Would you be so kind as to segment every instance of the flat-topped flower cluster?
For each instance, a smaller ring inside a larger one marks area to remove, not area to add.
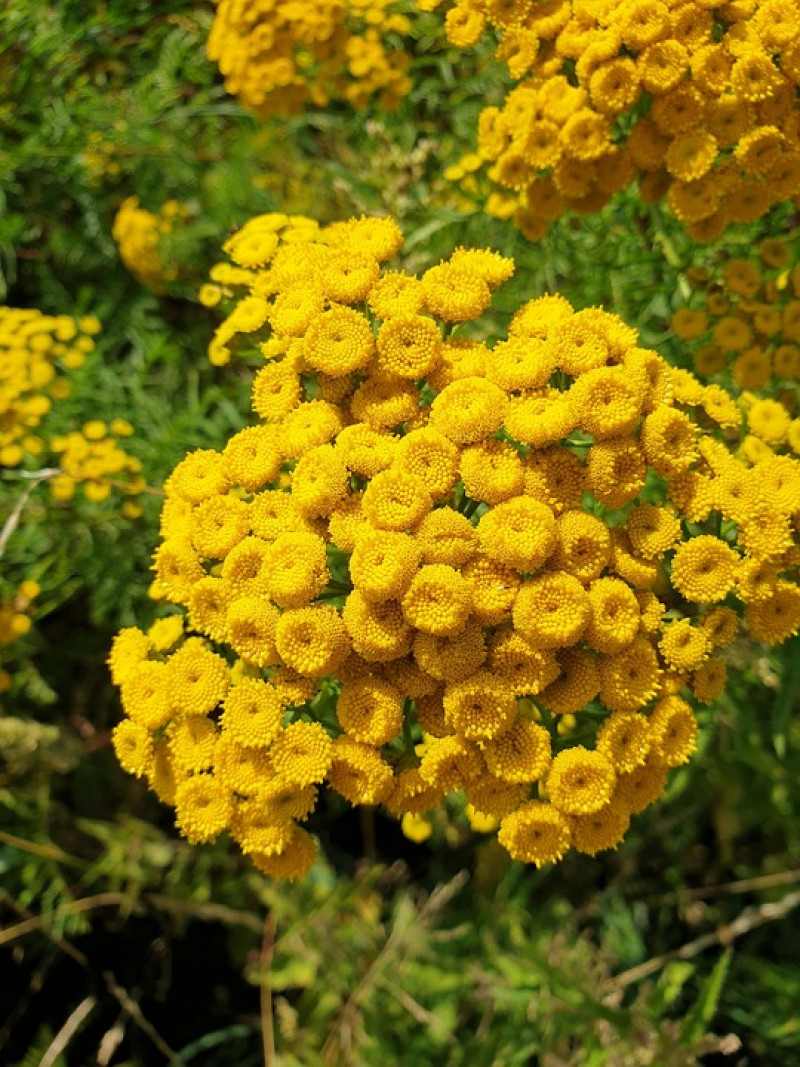
[[[107,499],[116,485],[129,497],[136,497],[145,485],[140,476],[141,462],[121,448],[118,440],[132,435],[134,429],[125,419],[114,419],[108,424],[101,420],[91,420],[63,434],[53,435],[50,415],[54,405],[70,396],[70,374],[82,366],[95,347],[95,337],[102,327],[95,316],[46,315],[37,310],[0,307],[0,468],[24,468],[27,477],[48,463],[57,465],[46,477],[54,500],[70,500],[79,485],[87,499],[97,502]],[[133,519],[142,509],[131,499],[124,503],[122,512]]]
[[[87,354],[95,348],[94,336],[100,331],[100,323],[93,315],[77,319],[67,315],[51,316],[34,309],[22,309],[0,306],[0,467],[16,467],[39,456],[46,450],[47,444],[39,432],[39,427],[56,402],[68,396],[70,390],[69,373],[84,364]]]
[[[452,45],[472,49],[488,30],[500,37],[496,53],[517,83],[500,107],[486,107],[479,120],[478,150],[497,189],[506,193],[498,202],[518,200],[515,221],[526,236],[537,241],[567,209],[594,214],[616,193],[638,181],[641,198],[650,204],[663,199],[696,241],[714,240],[731,224],[753,222],[775,205],[800,195],[800,7],[792,0],[459,0],[446,11],[446,33]],[[442,0],[417,0],[427,10],[438,7]]]
[[[177,278],[177,272],[163,262],[160,246],[161,238],[172,231],[177,223],[187,218],[187,210],[178,200],[168,200],[154,213],[141,206],[138,197],[128,197],[121,204],[114,221],[112,235],[118,246],[120,256],[125,266],[141,284],[158,293],[163,293],[166,285]]]
[[[693,289],[692,306],[678,309],[672,317],[671,328],[690,345],[695,371],[699,378],[732,385],[735,390],[762,395],[743,399],[747,407],[758,404],[750,432],[762,441],[761,456],[765,449],[786,444],[800,454],[800,422],[797,418],[797,384],[800,380],[800,264],[794,262],[792,243],[785,238],[767,238],[758,245],[758,257],[718,256],[711,269],[693,268],[687,275]],[[774,415],[765,421],[766,412]]]
[[[539,865],[559,860],[571,849],[591,854],[618,845],[635,815],[663,794],[669,773],[694,754],[699,730],[692,702],[711,703],[725,687],[723,650],[743,627],[755,641],[781,642],[800,627],[797,526],[800,509],[800,463],[777,455],[747,467],[718,436],[738,428],[742,412],[726,391],[671,368],[617,317],[595,308],[576,311],[557,294],[533,298],[515,312],[506,337],[490,345],[471,337],[515,263],[490,250],[461,248],[419,277],[387,264],[402,249],[401,231],[391,219],[356,219],[326,227],[266,215],[251,221],[228,245],[233,256],[245,246],[248,264],[214,271],[220,295],[235,301],[224,343],[259,347],[265,362],[252,381],[254,421],[219,449],[190,452],[167,480],[155,566],[157,594],[182,609],[147,633],[131,627],[119,634],[109,659],[127,717],[115,730],[114,745],[125,769],[147,777],[189,839],[201,843],[226,830],[259,868],[276,877],[299,877],[314,860],[314,840],[302,826],[325,786],[355,805],[383,805],[396,816],[430,811],[461,790],[474,811],[499,820],[498,838],[514,858]],[[575,729],[561,733],[557,725],[571,715]]]
[[[391,110],[397,107],[412,85],[407,74],[411,56],[402,47],[402,38],[410,31],[410,21],[395,0],[318,0],[314,3],[280,2],[265,4],[259,0],[219,0],[207,47],[208,57],[218,63],[228,91],[262,117],[297,114],[306,106],[323,107],[338,99],[360,109],[376,98],[383,109]]]

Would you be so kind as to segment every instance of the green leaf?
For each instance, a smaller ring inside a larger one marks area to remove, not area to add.
[[[685,1019],[682,1027],[685,1040],[689,1043],[699,1040],[707,1034],[709,1025],[717,1010],[718,1004],[727,975],[732,957],[732,950],[728,949],[719,958],[703,987],[699,998]]]
[[[695,972],[695,965],[687,961],[673,961],[665,967],[648,999],[648,1006],[654,1018],[659,1019],[664,1013],[677,999],[687,982]]]

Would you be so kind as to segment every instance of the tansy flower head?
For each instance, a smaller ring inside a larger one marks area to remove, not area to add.
[[[693,670],[701,664],[710,651],[708,638],[704,630],[692,626],[690,619],[682,619],[669,623],[664,629],[662,638],[659,644],[660,652],[670,667],[676,670]]]
[[[377,336],[377,365],[384,374],[413,379],[423,378],[434,370],[440,358],[442,343],[438,327],[433,319],[421,315],[401,314],[392,317],[383,324]]]
[[[376,678],[367,677],[343,683],[337,702],[337,717],[346,734],[354,740],[376,746],[390,742],[403,728],[402,694],[388,683]]]
[[[587,644],[601,653],[612,654],[620,652],[631,644],[640,627],[640,610],[638,601],[629,585],[621,579],[613,577],[602,577],[591,583],[588,590],[591,616],[585,639]]]
[[[410,474],[424,482],[426,489],[434,499],[441,499],[449,494],[458,477],[458,448],[443,434],[430,426],[412,430],[399,439],[395,450],[394,471]]]
[[[315,605],[308,607],[285,611],[280,617],[276,626],[275,643],[283,662],[299,674],[314,678],[323,676],[332,672],[337,664],[343,660],[349,650],[349,642],[345,626],[336,610],[331,605]]]
[[[567,511],[559,520],[557,530],[558,539],[555,559],[556,565],[575,577],[583,584],[589,583],[600,575],[610,560],[611,548],[611,538],[607,527],[602,521],[581,511]]]
[[[354,588],[369,600],[379,601],[400,598],[405,593],[420,563],[421,553],[417,540],[405,534],[382,531],[367,531],[360,537],[352,554],[350,564],[350,573]]]
[[[697,722],[690,705],[678,696],[669,696],[659,702],[654,709],[649,719],[651,742],[653,749],[661,760],[672,768],[687,762],[695,750],[698,732]]]
[[[328,776],[329,785],[353,805],[366,804],[378,804],[386,798],[393,785],[393,777],[391,767],[384,761],[376,748],[342,737],[337,740],[332,749],[330,770]]]
[[[423,566],[413,578],[407,591],[402,599],[403,614],[407,622],[418,630],[439,636],[453,636],[463,629],[472,606],[472,598],[469,584],[457,570],[442,564],[429,564]]]
[[[298,786],[303,787],[323,781],[331,763],[333,746],[327,733],[320,724],[299,721],[289,725],[276,736],[269,749],[269,758],[271,764],[277,772]]]
[[[461,737],[475,740],[495,738],[510,727],[516,712],[516,701],[514,691],[508,683],[486,672],[479,671],[463,681],[447,684],[443,700],[446,724]]]
[[[422,477],[399,470],[380,471],[370,482],[365,492],[362,507],[366,516],[375,527],[382,530],[399,531],[407,530],[415,526],[431,508],[432,504],[431,496]]]
[[[702,535],[678,546],[673,559],[671,580],[676,589],[688,600],[701,603],[710,603],[722,601],[735,582],[738,556],[726,543],[710,535]]]
[[[482,517],[478,525],[478,538],[482,549],[492,559],[523,572],[533,572],[539,570],[555,549],[557,541],[555,520],[552,512],[547,505],[523,496],[519,496],[511,500],[499,503]]]
[[[551,738],[547,730],[537,724],[518,717],[507,731],[485,743],[484,752],[487,766],[493,775],[505,782],[517,784],[529,784],[545,777],[551,763]]]
[[[519,633],[513,630],[504,630],[496,633],[492,639],[490,663],[493,672],[511,684],[517,696],[532,696],[536,695],[559,676],[560,671],[554,655],[550,650],[537,648],[532,645]]]
[[[616,773],[610,760],[599,751],[589,751],[581,745],[561,751],[554,759],[547,780],[547,791],[553,806],[566,815],[584,815],[597,812],[610,801],[616,780]]]
[[[487,652],[483,628],[477,619],[469,619],[462,630],[454,636],[438,636],[422,631],[418,632],[414,640],[413,653],[417,664],[430,678],[442,681],[458,681],[473,675],[486,659]]]
[[[431,409],[431,424],[456,444],[468,444],[476,442],[497,430],[502,423],[507,396],[500,387],[484,379],[472,377],[457,381],[445,387],[433,402]]]
[[[618,773],[629,773],[645,762],[651,743],[651,739],[648,721],[643,714],[632,712],[615,712],[605,722],[597,733],[596,750],[608,758]]]
[[[254,678],[244,678],[230,689],[224,701],[224,710],[220,720],[222,728],[243,745],[255,747],[268,746],[277,735],[281,725],[283,706],[279,696],[274,687],[260,679]]]
[[[137,665],[146,661],[151,647],[151,641],[144,632],[135,627],[129,627],[122,630],[115,636],[108,659],[108,663],[112,680],[116,685],[120,685],[134,670]]]
[[[231,792],[220,780],[210,773],[195,775],[177,784],[176,792],[176,824],[183,834],[193,843],[207,842],[212,840],[228,826],[233,813],[233,798]]]
[[[524,583],[514,602],[513,615],[514,624],[521,634],[535,646],[546,648],[563,648],[576,643],[582,635],[589,621],[590,611],[588,596],[577,579],[566,573],[547,574]]]
[[[129,719],[118,724],[114,729],[112,736],[112,742],[115,753],[123,769],[134,776],[139,777],[149,774],[153,764],[154,754],[153,736],[149,729],[141,723]]]
[[[574,816],[570,821],[572,844],[576,851],[593,856],[602,851],[615,848],[621,843],[630,824],[630,816],[626,803],[612,801],[593,814]]]
[[[224,659],[199,643],[187,643],[169,658],[167,666],[170,687],[169,700],[172,707],[188,715],[203,715],[215,709],[226,695],[230,682],[230,674],[228,666]]]
[[[600,699],[610,711],[634,711],[645,706],[657,694],[660,669],[657,656],[649,640],[643,634],[638,634],[626,649],[601,660],[599,665],[600,679]]]
[[[513,858],[539,867],[559,861],[568,850],[571,843],[571,833],[569,823],[563,814],[553,806],[539,801],[529,801],[502,819],[498,840]]]

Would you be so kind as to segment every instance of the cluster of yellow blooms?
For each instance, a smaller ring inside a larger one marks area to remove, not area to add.
[[[86,139],[86,146],[81,158],[86,171],[89,184],[93,186],[101,186],[106,179],[114,179],[120,175],[121,167],[118,161],[118,150],[116,145],[106,136],[97,129],[89,133]]]
[[[94,347],[93,336],[100,331],[100,322],[92,316],[75,319],[67,315],[47,316],[34,309],[19,309],[0,306],[0,467],[16,467],[27,458],[40,456],[46,450],[46,442],[35,433],[43,418],[51,409],[54,400],[64,399],[69,394],[69,383],[64,374],[81,366]]]
[[[41,591],[39,584],[31,580],[23,580],[12,595],[0,598],[0,646],[10,644],[30,631],[32,624],[29,611],[33,600],[38,596]],[[0,681],[0,692],[3,687]]]
[[[592,214],[638,178],[641,199],[651,204],[663,198],[697,241],[714,240],[729,224],[752,222],[774,205],[800,195],[800,8],[794,0],[457,0],[446,14],[446,37],[458,48],[473,48],[489,26],[500,38],[496,53],[517,83],[501,107],[486,107],[479,119],[478,152],[489,167],[488,176],[505,193],[497,198],[501,214],[516,200],[515,221],[527,238],[537,241],[568,208]],[[424,9],[437,8],[442,0],[417,0]],[[459,165],[450,177],[463,178]]]
[[[61,501],[72,499],[79,483],[86,499],[98,503],[107,499],[115,487],[129,497],[135,497],[141,494],[147,484],[141,474],[142,465],[140,460],[124,451],[117,440],[130,436],[134,429],[126,419],[116,418],[108,424],[101,420],[89,420],[82,428],[51,439],[50,450],[57,455],[60,473],[51,478],[49,484],[53,499]],[[142,506],[131,498],[123,503],[120,514],[129,519],[138,518],[142,513]]]
[[[335,100],[342,100],[356,108],[363,108],[376,96],[383,109],[394,110],[411,87],[407,73],[410,57],[398,39],[410,31],[410,23],[395,0],[322,0],[310,5],[287,0],[265,3],[261,0],[216,0],[218,5],[207,46],[208,57],[218,63],[228,91],[262,117],[297,114],[306,106],[323,107]]]
[[[33,602],[41,591],[40,585],[32,580],[23,580],[10,595],[0,597],[0,647],[11,645],[30,631],[32,626],[31,613],[33,609]],[[13,681],[12,674],[0,666],[0,693],[6,692],[11,688]]]
[[[200,288],[198,298],[205,307],[215,307],[222,302],[229,303],[244,286],[250,286],[254,278],[253,271],[266,266],[281,248],[281,255],[291,257],[291,251],[283,247],[306,244],[315,241],[320,232],[318,221],[305,216],[273,213],[255,217],[244,225],[223,244],[223,251],[234,263],[221,262],[214,265],[210,272],[210,282]],[[208,350],[208,358],[213,365],[222,366],[230,362],[234,346],[253,348],[248,334],[264,325],[264,301],[256,292],[254,301],[237,300],[233,311],[216,329]]]
[[[112,235],[118,246],[121,259],[126,267],[140,283],[158,293],[162,293],[167,283],[176,280],[177,271],[163,264],[160,246],[161,237],[173,231],[177,222],[186,218],[186,207],[176,200],[167,200],[155,214],[141,207],[137,197],[129,197],[123,201],[113,222]]]
[[[87,499],[94,501],[106,500],[115,483],[129,496],[139,495],[144,487],[140,461],[120,448],[116,439],[130,436],[134,431],[128,420],[117,418],[108,425],[100,420],[88,421],[82,428],[60,436],[42,437],[40,427],[56,401],[65,399],[71,390],[66,374],[80,367],[95,346],[93,338],[100,330],[100,323],[93,315],[76,319],[66,315],[48,316],[37,310],[0,307],[0,468],[32,464],[33,473],[46,460],[48,452],[55,455],[59,473],[48,473],[48,480],[53,499],[66,500],[73,496],[79,482]],[[142,514],[140,506],[132,500],[123,505],[122,512],[130,519]]]
[[[739,390],[764,392],[783,401],[785,407],[792,413],[796,404],[794,383],[800,382],[800,265],[793,264],[793,253],[787,241],[779,238],[767,238],[758,247],[758,259],[727,258],[717,263],[712,271],[696,268],[688,272],[688,278],[701,297],[698,306],[680,308],[672,317],[671,328],[682,339],[694,343],[693,361],[696,374],[703,379],[727,380],[728,375]],[[800,424],[795,420],[793,446],[800,446]]]
[[[474,813],[497,822],[499,840],[513,858],[540,865],[561,859],[572,848],[591,855],[620,843],[632,818],[664,793],[669,770],[685,763],[696,749],[698,725],[688,697],[710,704],[725,687],[724,649],[743,626],[754,640],[778,644],[800,628],[799,552],[800,462],[778,455],[748,466],[714,435],[738,427],[741,413],[731,396],[639,347],[635,330],[597,308],[577,312],[557,294],[521,305],[505,338],[490,346],[469,336],[515,262],[487,249],[461,249],[419,276],[385,266],[403,244],[392,219],[361,219],[330,225],[265,253],[255,270],[237,266],[239,329],[265,357],[251,388],[257,422],[234,435],[222,449],[190,452],[167,479],[155,568],[158,594],[187,612],[117,636],[109,662],[127,716],[114,732],[119,761],[176,808],[177,827],[193,842],[208,841],[226,829],[258,868],[276,877],[299,878],[314,860],[314,839],[301,827],[324,784],[354,805],[383,805],[398,818],[430,811],[461,790]],[[285,225],[283,217],[265,216],[244,228],[251,237]]]

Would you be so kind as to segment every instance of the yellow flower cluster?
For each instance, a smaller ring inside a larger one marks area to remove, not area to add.
[[[256,283],[258,279],[257,271],[267,265],[284,246],[302,245],[314,240],[320,229],[317,221],[301,215],[290,216],[277,212],[254,217],[223,244],[223,250],[234,262],[221,262],[213,266],[210,272],[210,282],[200,288],[198,298],[205,307],[215,307],[221,303],[230,304],[242,287],[253,287],[250,300],[237,300],[231,312],[216,330],[208,351],[209,360],[213,365],[221,366],[229,363],[234,349],[243,338],[247,345],[247,335],[267,322],[268,303]],[[294,312],[285,300],[284,314],[290,315]],[[292,252],[284,249],[280,255],[291,260]],[[303,316],[302,299],[295,314]]]
[[[32,625],[33,601],[40,595],[41,587],[37,582],[27,579],[20,582],[12,592],[0,597],[0,653],[3,653],[3,646],[9,646],[30,632]],[[2,656],[0,662],[5,662],[5,666],[0,666],[0,694],[7,692],[13,686],[14,665]]]
[[[30,613],[32,603],[41,591],[39,584],[31,580],[23,580],[12,595],[0,598],[0,646],[10,644],[30,631],[32,624]],[[5,678],[0,678],[0,691],[8,687],[4,684]],[[0,673],[5,676],[5,671]]]
[[[263,117],[298,114],[304,107],[324,107],[334,100],[341,100],[356,108],[363,108],[376,96],[382,109],[395,110],[411,86],[407,71],[411,58],[396,38],[410,32],[410,23],[395,0],[320,0],[312,5],[285,0],[266,4],[258,0],[216,0],[218,6],[207,45],[207,56],[218,63],[228,91],[239,98],[242,104]]]
[[[92,316],[75,319],[67,315],[47,316],[35,309],[18,309],[0,306],[0,467],[16,467],[27,459],[41,456],[47,446],[36,431],[56,400],[64,399],[70,391],[66,373],[83,365],[87,354],[94,349],[93,336],[100,331],[100,322]]]
[[[800,195],[800,8],[793,0],[551,0],[459,0],[446,12],[446,36],[455,47],[472,48],[489,28],[500,37],[496,57],[505,63],[515,84],[501,107],[486,107],[478,120],[478,152],[499,192],[491,213],[504,214],[516,202],[515,222],[527,238],[538,241],[567,209],[592,214],[638,178],[641,199],[651,204],[663,198],[696,240],[713,240],[730,224],[753,222],[775,204]],[[468,192],[462,171],[460,163],[450,174]],[[424,9],[438,8],[440,0],[417,0]]]
[[[115,143],[98,130],[92,130],[86,138],[86,147],[81,157],[89,183],[93,186],[100,186],[107,180],[116,178],[120,175],[121,169],[118,149]]]
[[[301,877],[314,859],[314,841],[301,826],[324,784],[353,805],[383,804],[398,817],[422,815],[462,790],[476,820],[497,820],[499,840],[514,858],[539,865],[559,860],[572,848],[590,855],[620,843],[631,818],[663,793],[669,772],[695,752],[698,725],[688,698],[710,704],[725,686],[725,664],[719,654],[744,624],[756,640],[778,643],[800,628],[797,533],[800,514],[800,462],[777,456],[748,468],[699,425],[737,426],[741,412],[723,390],[670,367],[615,316],[594,308],[576,312],[561,296],[541,296],[518,308],[506,337],[490,345],[470,337],[515,263],[490,250],[461,248],[419,277],[388,265],[403,243],[393,220],[361,218],[335,224],[278,247],[239,279],[240,328],[265,358],[251,389],[256,422],[232,436],[222,449],[193,451],[168,478],[154,567],[159,595],[186,611],[186,633],[173,648],[134,628],[119,634],[109,661],[127,716],[114,733],[119,760],[176,808],[178,826],[192,841],[207,841],[226,829],[260,869],[277,877]]]
[[[671,327],[677,336],[692,343],[695,372],[700,378],[732,383],[739,390],[765,393],[782,402],[790,414],[794,413],[796,383],[800,381],[800,266],[794,263],[793,246],[785,239],[767,238],[758,245],[758,259],[727,258],[718,262],[712,271],[696,268],[688,272],[688,279],[700,297],[697,307],[682,307],[672,316]],[[800,452],[800,422],[789,432],[789,419],[784,412],[785,429],[778,439],[768,431],[766,443],[778,443],[788,437]]]
[[[67,374],[83,365],[86,357],[95,347],[94,337],[102,328],[96,317],[47,316],[37,310],[0,307],[0,468],[24,465],[35,471],[51,459],[59,468],[47,472],[51,495],[57,500],[71,499],[79,482],[87,499],[97,502],[107,499],[115,484],[130,497],[140,494],[145,484],[140,476],[141,462],[121,449],[117,439],[130,436],[134,429],[127,420],[119,418],[108,423],[92,419],[81,428],[59,436],[42,436],[42,423],[53,407],[53,402],[65,399],[71,390]],[[132,499],[122,506],[122,513],[130,519],[141,515],[141,506]]]
[[[176,200],[167,200],[155,214],[141,207],[137,197],[129,197],[123,201],[114,220],[112,235],[118,246],[121,259],[126,267],[140,283],[158,293],[162,293],[167,283],[178,277],[176,270],[165,265],[161,257],[160,242],[162,236],[173,231],[177,223],[186,218],[186,208]]]
[[[81,429],[50,439],[50,450],[57,455],[60,472],[49,480],[52,498],[62,501],[72,499],[79,483],[87,500],[101,502],[107,499],[114,488],[120,489],[126,496],[135,497],[142,493],[146,483],[141,475],[142,464],[139,459],[128,454],[119,446],[118,439],[130,436],[133,432],[132,426],[125,419],[113,419],[109,425],[101,420],[92,420],[84,424]],[[141,505],[134,500],[128,500],[122,504],[121,513],[128,519],[138,518],[142,512]]]

